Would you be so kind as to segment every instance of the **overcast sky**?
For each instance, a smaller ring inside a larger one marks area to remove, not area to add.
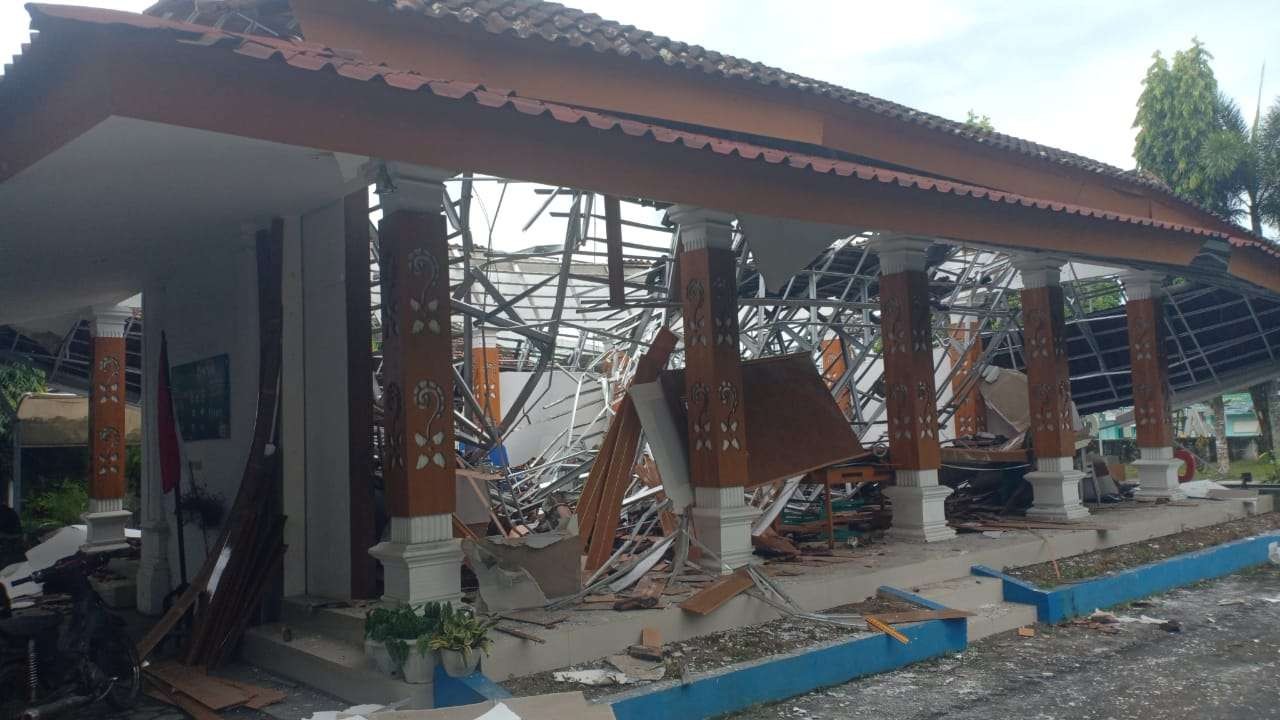
[[[571,0],[568,4],[671,37],[852,88],[950,118],[963,119],[969,109],[988,115],[998,130],[1062,148],[1127,168],[1132,167],[1133,115],[1142,77],[1155,49],[1170,55],[1198,35],[1215,56],[1214,67],[1220,84],[1252,118],[1262,63],[1271,68],[1263,94],[1267,105],[1280,93],[1280,3],[1273,0],[1095,0],[998,2],[994,0],[804,1],[746,0]],[[12,56],[27,36],[28,18],[20,0],[0,0],[0,55]],[[81,0],[80,4],[140,11],[152,0]]]

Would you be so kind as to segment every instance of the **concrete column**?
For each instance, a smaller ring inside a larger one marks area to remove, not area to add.
[[[1072,418],[1070,376],[1065,344],[1064,306],[1060,277],[1062,259],[1049,256],[1036,255],[1015,258],[1014,264],[1021,274],[1023,285],[1021,296],[1024,342],[1023,354],[1026,362],[1032,438],[1037,469],[1024,477],[1033,487],[1033,504],[1027,516],[1058,520],[1076,520],[1090,516],[1081,502],[1080,481],[1085,474],[1074,469],[1072,459],[1075,451]]]
[[[709,556],[702,561],[713,572],[726,573],[753,560],[750,530],[756,511],[744,503],[748,459],[742,403],[743,391],[740,365],[735,256],[731,248],[732,215],[688,206],[673,206],[666,216],[679,226],[682,251],[679,259],[681,272],[691,481],[695,489],[693,523],[698,539],[721,558],[718,565]]]
[[[384,600],[413,604],[434,600],[456,600],[460,595],[461,549],[451,530],[456,494],[453,406],[453,382],[447,240],[442,181],[451,174],[410,166],[388,164],[380,178],[379,189],[384,216],[380,224],[384,367],[383,407],[387,440],[383,461],[388,508],[391,519],[390,538],[369,551],[384,567]]]
[[[938,469],[940,465],[931,319],[926,271],[926,251],[931,243],[927,240],[901,237],[880,238],[876,244],[880,266],[881,337],[883,346],[886,410],[891,462],[895,468],[895,485],[883,491],[893,502],[893,523],[888,534],[898,539],[928,542],[947,540],[956,534],[946,523],[944,501],[952,490],[938,484]]]
[[[1138,471],[1140,483],[1137,498],[1144,501],[1173,500],[1185,498],[1177,479],[1180,462],[1173,457],[1167,362],[1164,351],[1161,276],[1147,272],[1132,272],[1123,279],[1127,300],[1125,305],[1128,329],[1135,422],[1140,459],[1133,463]]]
[[[125,489],[125,428],[126,378],[125,330],[132,311],[118,305],[93,309],[89,423],[90,457],[89,501],[88,512],[82,516],[88,528],[84,550],[97,551],[119,548],[125,544],[125,527],[132,514],[122,508]]]
[[[169,562],[169,525],[159,465],[158,406],[156,397],[160,375],[159,354],[160,334],[163,324],[162,290],[158,284],[144,290],[142,309],[144,319],[142,345],[142,420],[141,549],[137,579],[137,609],[144,615],[158,615],[164,613],[163,600],[174,585]]]

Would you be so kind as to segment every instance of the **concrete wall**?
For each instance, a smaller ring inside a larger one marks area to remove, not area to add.
[[[341,200],[301,216],[301,252],[304,362],[303,377],[305,412],[304,442],[305,447],[306,594],[313,596],[343,598],[350,597],[350,532],[349,421],[347,386],[344,246],[344,214]],[[297,377],[289,377],[290,384],[297,384]]]
[[[350,542],[343,246],[343,216],[341,200],[303,215],[285,218],[282,299],[284,313],[280,433],[277,451],[282,454],[283,496],[286,523],[285,594],[345,598],[350,594]],[[223,497],[228,509],[239,487],[252,435],[257,398],[259,349],[256,258],[252,227],[238,235],[190,243],[204,249],[170,268],[158,269],[145,291],[144,394],[144,523],[169,534],[165,540],[171,585],[178,581],[178,557],[171,496],[162,496],[155,438],[155,393],[160,331],[168,333],[171,366],[227,353],[231,389],[230,438],[183,442],[183,489],[191,488],[185,461],[193,463],[195,481]],[[207,545],[197,525],[188,521],[186,532],[188,576],[196,575],[218,530],[210,530]],[[145,564],[153,588],[140,588],[140,597],[162,596],[163,570],[155,560]]]
[[[183,492],[190,492],[193,471],[195,482],[223,499],[228,512],[239,487],[253,431],[258,381],[258,338],[256,261],[252,230],[242,234],[231,233],[202,243],[190,243],[196,250],[171,267],[157,269],[144,291],[145,349],[143,407],[147,427],[143,471],[147,500],[144,504],[144,520],[168,526],[167,559],[174,584],[178,581],[178,542],[174,525],[172,496],[162,496],[155,438],[155,392],[161,330],[167,333],[170,365],[178,365],[222,354],[229,355],[230,427],[229,438],[183,442]],[[189,578],[199,571],[210,545],[216,541],[219,529],[211,528],[206,539],[198,525],[188,519],[186,527],[186,555]]]

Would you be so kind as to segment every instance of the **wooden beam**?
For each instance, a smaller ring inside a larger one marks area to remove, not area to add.
[[[623,250],[620,202],[616,196],[607,195],[604,199],[608,281],[609,285],[609,305],[616,307],[625,307],[625,284],[623,260]]]

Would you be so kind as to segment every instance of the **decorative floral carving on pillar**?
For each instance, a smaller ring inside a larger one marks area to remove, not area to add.
[[[722,444],[721,450],[727,450],[731,449],[737,451],[743,449],[738,437],[739,423],[737,413],[739,406],[739,400],[737,388],[730,381],[722,381],[719,387],[719,397],[721,405],[725,408],[724,416],[720,423],[721,438]]]
[[[410,330],[413,335],[420,335],[424,329],[435,335],[441,335],[443,324],[439,316],[440,310],[440,303],[438,299],[431,296],[440,275],[439,265],[431,252],[424,248],[419,247],[411,250],[408,257],[410,270],[414,278],[425,278],[419,291],[410,295],[409,304],[414,315]],[[444,322],[449,322],[446,316]]]
[[[690,395],[691,407],[689,412],[697,412],[694,428],[694,451],[710,451],[712,446],[710,433],[711,429],[710,410],[710,391],[705,383],[698,382],[693,385]]]
[[[120,464],[121,452],[119,431],[114,426],[108,426],[100,429],[99,434],[100,441],[96,458],[97,474],[101,476],[113,476],[121,471]]]
[[[443,468],[447,463],[447,454],[451,454],[451,449],[445,444],[446,434],[440,422],[448,406],[441,386],[433,380],[425,379],[418,381],[415,387],[414,398],[415,405],[419,410],[430,411],[424,432],[414,432],[414,442],[418,449],[415,469],[422,470],[430,464]],[[452,414],[448,413],[447,421],[452,422]]]
[[[383,396],[384,421],[386,437],[386,449],[383,461],[390,467],[399,469],[404,467],[404,445],[405,431],[403,423],[403,403],[402,392],[398,383],[389,380],[386,384]]]
[[[688,319],[689,346],[693,347],[709,345],[706,334],[707,327],[705,290],[703,284],[697,279],[691,279],[687,285],[686,290],[686,296],[693,306],[693,310]]]

